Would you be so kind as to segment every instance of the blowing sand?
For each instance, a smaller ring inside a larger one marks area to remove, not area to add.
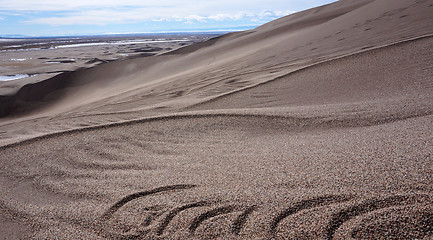
[[[8,239],[31,237],[37,239],[433,239],[433,67],[433,0],[423,1],[345,0],[285,17],[246,32],[234,33],[158,56],[111,62],[57,77],[41,84],[24,87],[15,95],[4,99],[2,107],[7,116],[0,121],[0,189],[1,237]]]

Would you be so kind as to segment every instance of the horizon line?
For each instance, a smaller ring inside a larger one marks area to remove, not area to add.
[[[94,34],[83,34],[79,33],[75,34],[53,35],[32,35],[14,34],[10,34],[0,35],[0,39],[15,39],[38,38],[49,38],[84,37],[100,36],[121,35],[133,35],[156,34],[176,34],[201,33],[205,34],[206,33],[210,34],[215,33],[226,33],[244,31],[253,29],[261,25],[255,26],[243,26],[238,28],[216,29],[192,30],[176,30],[160,31],[140,32],[110,33],[111,32],[106,33]]]

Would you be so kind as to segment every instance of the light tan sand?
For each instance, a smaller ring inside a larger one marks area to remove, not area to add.
[[[250,31],[232,34],[161,56],[110,63],[79,71],[68,77],[73,84],[40,101],[37,111],[5,118],[0,123],[1,144],[0,169],[0,212],[5,231],[0,236],[30,236],[40,239],[433,239],[433,66],[433,1],[354,1],[346,0],[285,17]]]

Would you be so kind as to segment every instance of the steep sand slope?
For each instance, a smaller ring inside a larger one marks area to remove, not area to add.
[[[369,105],[373,109],[385,103],[399,104],[402,112],[407,108],[411,108],[415,111],[421,111],[424,115],[432,112],[433,91],[432,80],[433,72],[431,60],[433,56],[431,49],[433,48],[433,37],[429,36],[422,38],[411,40],[329,61],[299,70],[261,85],[233,94],[228,94],[212,100],[196,105],[191,109],[215,109],[293,107],[321,105],[325,107],[329,105],[338,105],[360,104]]]
[[[0,162],[0,212],[8,228],[4,235],[28,234],[38,239],[322,239],[431,239],[433,235],[433,99],[433,40],[432,1],[353,1],[347,0],[288,16],[247,32],[231,34],[163,56],[111,63],[75,73],[80,83],[63,90],[61,98],[37,112],[21,117],[3,119],[0,129],[3,133]],[[17,231],[25,224],[29,230]]]
[[[40,87],[28,86],[33,96],[58,88],[65,88],[50,94],[43,102],[36,101],[38,111],[19,119],[27,124],[34,122],[59,119],[98,114],[116,114],[110,121],[77,119],[78,124],[90,125],[146,116],[176,112],[192,105],[203,102],[228,93],[276,79],[303,68],[332,59],[429,34],[433,28],[431,17],[431,1],[393,1],[392,5],[385,1],[369,1],[340,1],[333,4],[291,15],[250,31],[230,34],[211,41],[179,50],[171,55],[115,62],[63,76]],[[22,138],[54,131],[46,128],[47,124],[36,124],[31,132],[23,131],[15,132],[21,127],[15,127],[11,130],[2,127],[4,142],[10,142],[17,137]],[[17,124],[17,118],[3,118],[3,125]],[[31,102],[19,102],[27,108],[32,107],[35,101],[30,98]],[[56,127],[55,131],[81,126]],[[119,117],[126,112],[135,112],[125,117]],[[45,102],[52,103],[46,108]],[[30,95],[23,93],[24,99]]]

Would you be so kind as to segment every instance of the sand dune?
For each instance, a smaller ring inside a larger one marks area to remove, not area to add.
[[[37,84],[24,86],[16,95],[2,98],[1,108],[5,116],[0,122],[1,180],[0,213],[4,238],[32,237],[36,239],[431,239],[433,235],[433,130],[433,51],[433,1],[381,0],[345,0],[284,17],[249,31],[233,33],[158,56],[112,62],[58,76]]]

